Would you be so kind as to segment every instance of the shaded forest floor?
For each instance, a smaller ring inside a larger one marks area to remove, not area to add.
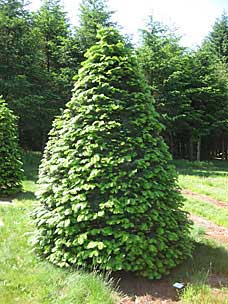
[[[228,190],[228,162],[193,163],[185,161],[175,161],[178,171],[183,194],[186,198],[183,208],[190,213],[191,218],[195,224],[192,232],[192,236],[195,242],[195,249],[193,253],[193,257],[173,270],[171,274],[161,280],[153,281],[135,276],[130,273],[117,273],[105,278],[98,274],[65,270],[57,268],[44,261],[38,260],[31,248],[31,236],[33,228],[30,222],[30,212],[36,202],[35,198],[37,171],[40,154],[26,154],[25,161],[26,179],[23,184],[25,192],[11,199],[0,199],[0,265],[0,303],[12,304],[17,303],[22,304],[85,304],[120,304],[183,303],[228,304]],[[185,284],[185,290],[179,293],[171,286],[176,282],[181,282]]]

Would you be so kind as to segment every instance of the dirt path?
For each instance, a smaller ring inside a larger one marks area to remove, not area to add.
[[[184,195],[193,197],[208,203],[211,203],[217,206],[221,207],[225,208],[223,207],[228,207],[228,203],[226,202],[217,200],[206,195],[200,194],[193,192],[190,190],[184,189],[183,191],[182,189],[182,194]]]

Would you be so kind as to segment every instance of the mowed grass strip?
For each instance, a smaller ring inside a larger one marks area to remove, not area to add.
[[[221,201],[228,202],[228,161],[199,162],[179,161],[174,161],[174,163],[177,168],[179,175],[179,183],[182,188],[190,190],[193,192],[206,195],[217,200]]]
[[[202,201],[193,197],[188,197],[184,203],[184,210],[185,210],[191,213],[202,217],[209,220],[218,225],[228,228],[228,208],[223,208],[204,201]]]
[[[192,304],[228,304],[228,288],[223,287],[218,289],[210,286],[210,275],[217,277],[218,282],[224,278],[227,280],[228,270],[228,252],[225,248],[213,241],[204,238],[202,228],[197,228],[195,233],[193,232],[193,237],[196,241],[196,247],[192,259],[187,260],[175,273],[177,279],[187,282],[187,286],[181,296],[181,303]],[[220,201],[228,202],[228,162],[218,161],[204,162],[174,161],[179,173],[179,182],[181,187],[196,193],[203,194]],[[228,209],[216,206],[209,202],[192,197],[186,196],[187,200],[185,201],[184,208],[186,211],[204,218],[216,224],[228,228]]]
[[[206,195],[219,201],[221,201],[228,202],[228,176],[207,177],[203,176],[199,177],[200,176],[180,175],[179,176],[179,183],[182,188],[191,190],[193,192]]]

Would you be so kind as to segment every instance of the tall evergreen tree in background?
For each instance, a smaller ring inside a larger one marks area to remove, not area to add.
[[[42,5],[39,10],[35,15],[34,22],[35,25],[38,29],[41,36],[42,45],[43,51],[43,65],[48,72],[58,72],[62,70],[59,70],[65,66],[61,59],[62,53],[62,49],[64,45],[65,41],[69,36],[69,24],[66,17],[66,13],[64,11],[60,0],[44,0]]]
[[[61,5],[59,0],[44,0],[42,5],[38,11],[33,14],[33,26],[37,34],[39,41],[40,62],[39,62],[45,81],[40,93],[42,101],[42,106],[40,107],[41,113],[39,120],[41,133],[39,137],[40,141],[38,144],[40,148],[44,147],[47,138],[47,134],[50,129],[52,121],[56,115],[60,114],[60,109],[63,108],[70,96],[68,91],[72,88],[72,79],[73,75],[76,71],[72,72],[72,67],[67,57],[68,46],[71,39],[71,34],[70,27],[63,8]]]
[[[166,27],[160,23],[156,22],[151,18],[148,26],[148,30],[143,31],[143,36],[142,46],[138,51],[140,62],[155,99],[155,105],[157,110],[161,115],[161,121],[166,127],[164,135],[174,157],[178,158],[199,159],[207,159],[219,153],[223,153],[223,158],[227,157],[226,139],[227,121],[227,107],[228,103],[227,96],[227,78],[226,67],[223,60],[224,56],[220,56],[215,52],[215,48],[211,41],[205,42],[203,46],[195,52],[186,50],[179,45],[179,39]],[[219,150],[212,144],[215,139],[220,142]]]
[[[208,138],[208,144],[213,152],[211,154],[212,157],[221,157],[224,159],[228,159],[228,110],[228,98],[227,94],[228,88],[228,18],[225,11],[220,18],[216,21],[211,31],[204,41],[202,47],[203,49],[207,49],[210,53],[211,60],[214,67],[215,79],[214,86],[215,84],[219,85],[219,89],[216,89],[218,93],[220,90],[220,100],[217,101],[217,113],[212,114],[215,119],[213,124],[212,133],[210,138]],[[221,88],[223,92],[221,97]],[[216,98],[214,101],[216,102]]]
[[[216,54],[227,64],[228,64],[228,17],[225,11],[220,18],[218,18],[214,25],[210,34],[209,33],[208,39],[212,45]]]
[[[80,7],[80,24],[77,30],[78,40],[79,38],[82,54],[84,54],[87,49],[94,45],[97,40],[97,31],[100,26],[106,27],[115,25],[111,20],[112,12],[108,10],[107,4],[107,0],[82,0]]]
[[[181,137],[182,135],[180,131],[186,129],[186,125],[184,121],[189,109],[189,100],[186,95],[185,92],[188,81],[188,67],[189,55],[185,52],[184,48],[179,46],[179,38],[171,31],[161,23],[154,21],[151,16],[147,25],[147,30],[142,30],[142,45],[138,50],[138,57],[148,83],[150,85],[152,93],[155,99],[155,106],[161,117],[161,121],[166,127],[164,135],[172,153],[175,157],[178,155],[176,139]]]
[[[15,113],[19,118],[19,129],[21,142],[24,146],[28,146],[33,140],[33,138],[40,136],[40,132],[37,132],[39,112],[38,110],[42,107],[42,87],[45,82],[43,73],[39,63],[40,54],[39,51],[39,37],[34,29],[31,15],[26,9],[26,4],[20,0],[1,0],[0,3],[0,91],[4,98],[9,102],[9,106],[13,109]]]
[[[191,102],[190,105],[189,113],[185,120],[188,122],[190,128],[188,133],[190,137],[190,145],[196,145],[196,160],[208,159],[213,150],[213,146],[211,140],[212,134],[219,134],[222,128],[226,129],[227,125],[226,121],[228,117],[227,107],[228,105],[227,80],[221,72],[221,65],[217,57],[205,46],[193,53],[191,57],[190,66],[191,74],[189,74],[189,86],[186,93]],[[190,159],[195,158],[191,154]],[[195,149],[190,147],[191,151]]]

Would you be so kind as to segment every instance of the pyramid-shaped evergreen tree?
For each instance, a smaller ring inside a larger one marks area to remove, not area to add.
[[[16,118],[12,112],[7,106],[6,102],[0,97],[0,196],[4,196],[14,194],[20,191],[22,187],[21,183],[23,176],[23,172],[20,151],[18,140],[16,124]]]
[[[186,214],[181,210],[182,198],[176,183],[176,174],[169,162],[171,157],[160,134],[162,127],[158,120],[158,115],[155,111],[152,99],[138,66],[136,58],[117,31],[112,28],[99,30],[97,44],[89,49],[86,60],[79,72],[72,99],[63,114],[55,120],[41,165],[39,178],[40,190],[38,194],[40,205],[34,214],[37,230],[35,238],[38,250],[52,262],[60,266],[74,265],[90,268],[97,267],[101,269],[133,271],[152,278],[158,278],[191,253],[191,243],[188,236],[189,224]]]

